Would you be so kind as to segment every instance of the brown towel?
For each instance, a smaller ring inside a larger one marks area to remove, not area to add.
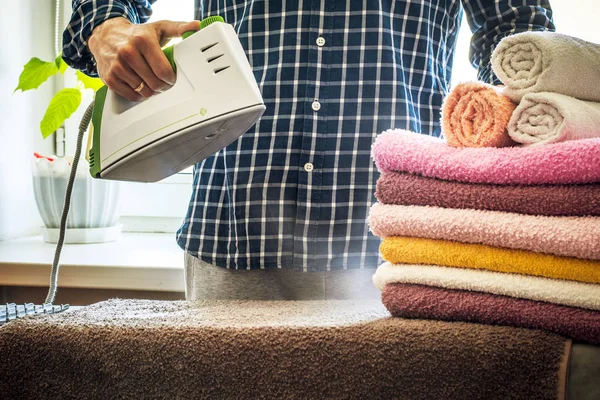
[[[433,206],[447,208],[465,208],[495,211],[503,211],[522,214],[556,216],[573,216],[600,215],[600,184],[566,185],[547,185],[525,186],[464,183],[444,180],[397,172],[384,172],[379,179],[376,188],[376,197],[383,204]]]
[[[78,311],[11,322],[0,329],[0,347],[2,354],[0,365],[0,392],[3,398],[107,398],[308,399],[518,399],[563,399],[569,340],[542,331],[471,324],[391,318],[380,301],[327,301],[279,302],[210,301],[194,303],[123,300],[115,300],[96,304]]]
[[[542,329],[588,343],[600,345],[600,311],[589,310],[544,302],[473,291],[457,290],[421,285],[398,283],[393,283],[385,286],[382,296],[383,302],[392,315],[397,317],[467,322],[520,327],[535,329]]]

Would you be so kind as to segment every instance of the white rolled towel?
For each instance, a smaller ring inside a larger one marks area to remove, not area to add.
[[[518,103],[525,94],[537,92],[555,92],[583,100],[594,101],[600,101],[600,44],[593,43],[577,38],[554,32],[525,32],[505,37],[495,49],[492,55],[492,68],[497,77],[506,87],[504,94],[514,101]]]
[[[508,134],[515,141],[522,144],[532,146],[572,140],[600,137],[600,103],[583,101],[567,96],[555,93],[543,92],[525,95],[514,111],[508,124]]]

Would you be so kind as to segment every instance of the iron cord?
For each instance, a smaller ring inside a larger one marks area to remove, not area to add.
[[[46,298],[43,304],[53,304],[56,295],[58,283],[59,262],[62,249],[64,242],[68,215],[70,206],[72,191],[81,152],[83,137],[90,123],[93,113],[94,103],[92,102],[87,108],[81,121],[79,127],[74,157],[72,161],[70,174],[66,189],[65,200],[60,225],[59,237],[51,270],[50,287]]]

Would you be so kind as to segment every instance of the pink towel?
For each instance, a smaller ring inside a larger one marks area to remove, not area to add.
[[[600,138],[561,142],[538,147],[474,148],[451,148],[442,139],[403,130],[389,130],[379,135],[372,148],[373,158],[381,172],[394,171],[407,172],[441,179],[477,183],[514,184],[534,185],[545,184],[572,184],[600,182]]]
[[[383,304],[394,317],[456,321],[520,327],[544,330],[600,346],[600,312],[538,301],[470,291],[447,289],[413,284],[393,283],[385,286],[382,295]]]
[[[449,209],[434,207],[406,206],[376,204],[372,207],[369,217],[370,230],[377,236],[382,238],[398,236],[435,239],[474,244],[484,244],[490,246],[512,249],[524,250],[561,256],[596,260],[600,260],[600,218],[588,217],[558,217],[536,216],[499,212],[463,209]]]
[[[386,172],[381,175],[377,182],[376,191],[376,197],[383,204],[434,206],[448,208],[465,208],[536,215],[559,216],[600,216],[600,184],[568,185],[512,185],[476,184],[452,181],[448,181],[400,172]]]

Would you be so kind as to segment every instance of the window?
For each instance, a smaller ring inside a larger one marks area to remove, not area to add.
[[[154,22],[160,20],[185,21],[189,21],[194,19],[194,0],[157,0],[153,6],[153,14],[149,22]]]
[[[462,82],[476,80],[477,78],[477,71],[471,64],[469,58],[469,51],[470,47],[471,33],[465,14],[463,14],[463,18],[457,39],[457,43],[454,58],[452,74],[452,87]]]
[[[179,226],[187,210],[192,189],[192,166],[182,172],[157,183],[149,184],[123,182],[123,204],[121,220],[125,231],[133,231],[174,232]],[[149,23],[161,20],[182,21],[189,21],[194,19],[194,0],[160,0],[153,4],[153,13]],[[175,38],[168,44],[174,44],[182,39]]]
[[[122,210],[120,222],[123,226],[123,231],[162,232],[176,232],[187,210],[192,188],[192,167],[182,172],[157,183],[150,184],[122,182],[123,198]],[[153,14],[149,22],[153,22],[161,20],[190,21],[194,19],[194,0],[159,0],[153,6]],[[76,137],[79,123],[86,108],[82,106],[65,124],[66,139],[65,148],[66,154],[73,154],[75,150]],[[65,26],[71,14],[71,2],[63,1],[63,19]],[[76,77],[66,74],[64,80],[66,85],[74,85]],[[88,104],[93,101],[92,93],[86,93],[82,100],[82,104]],[[173,39],[169,44],[175,43],[181,39]]]

